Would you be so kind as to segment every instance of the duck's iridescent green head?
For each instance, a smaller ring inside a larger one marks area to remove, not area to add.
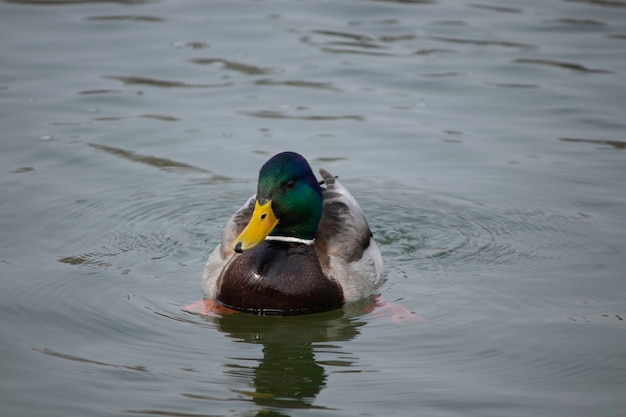
[[[238,253],[260,244],[268,235],[288,237],[309,240],[315,238],[322,213],[322,191],[307,161],[299,154],[292,152],[283,152],[274,156],[264,164],[260,171],[254,212],[249,224],[235,241],[233,247]]]

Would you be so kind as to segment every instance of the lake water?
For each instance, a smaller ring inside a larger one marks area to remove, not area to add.
[[[0,1],[0,416],[540,416],[623,417],[626,413],[626,6],[625,0],[435,1],[90,1]],[[380,296],[425,318],[428,322],[396,324],[383,310],[353,306],[323,314],[284,318],[238,315],[210,318],[184,311],[185,305],[202,299],[201,272],[228,216],[255,190],[258,170],[271,154],[293,149],[338,176],[362,205],[384,257],[387,278]]]

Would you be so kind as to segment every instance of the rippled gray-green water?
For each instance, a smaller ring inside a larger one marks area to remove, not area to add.
[[[626,4],[623,0],[441,1],[0,1],[0,416],[477,416],[623,416],[626,409]],[[362,205],[384,257],[387,280],[380,296],[425,318],[426,323],[395,323],[385,309],[362,304],[323,314],[284,318],[237,315],[212,318],[186,312],[183,307],[202,298],[201,272],[227,218],[254,191],[258,169],[272,154],[293,149],[338,176]]]

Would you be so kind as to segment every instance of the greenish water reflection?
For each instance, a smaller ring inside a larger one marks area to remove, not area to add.
[[[354,317],[357,311],[363,311],[363,304],[325,313],[304,316],[286,317],[267,317],[244,314],[236,314],[219,317],[206,317],[222,332],[236,343],[263,344],[262,357],[256,358],[226,357],[224,364],[224,374],[235,382],[234,387],[240,387],[242,382],[248,385],[250,389],[233,388],[234,393],[246,397],[261,408],[257,415],[286,415],[278,410],[291,409],[326,408],[315,404],[316,397],[326,385],[328,374],[327,366],[353,367],[357,360],[348,352],[344,352],[343,348],[328,342],[343,342],[351,340],[360,334],[359,330],[366,322]],[[339,350],[341,359],[334,359],[330,362],[317,358],[322,351],[332,350],[334,357]]]

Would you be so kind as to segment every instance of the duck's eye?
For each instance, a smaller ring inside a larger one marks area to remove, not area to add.
[[[285,185],[287,189],[292,189],[294,188],[296,183],[295,180],[289,180]]]

